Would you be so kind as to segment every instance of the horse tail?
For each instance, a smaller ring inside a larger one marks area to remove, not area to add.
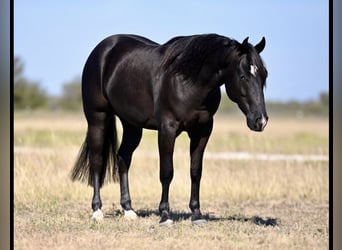
[[[107,124],[105,133],[103,155],[103,168],[100,175],[100,186],[101,188],[105,181],[111,180],[105,176],[111,176],[114,182],[118,182],[119,178],[118,172],[118,168],[116,163],[117,141],[117,132],[116,127],[115,116],[114,115]],[[89,134],[89,130],[79,152],[77,159],[72,169],[71,174],[71,180],[74,181],[78,180],[82,182],[86,182],[87,180],[89,186],[94,186],[93,178],[94,176],[94,170],[91,168],[89,159],[90,155],[90,151],[88,142]]]
[[[117,162],[116,163],[117,158],[118,142],[116,124],[116,120],[114,115],[113,115],[107,127],[107,133],[108,133],[105,137],[107,141],[106,140],[105,144],[107,148],[106,150],[105,161],[104,165],[106,166],[103,176],[100,185],[101,187],[105,179],[106,173],[106,169],[109,174],[109,175],[114,182],[118,182],[119,180],[119,176]]]

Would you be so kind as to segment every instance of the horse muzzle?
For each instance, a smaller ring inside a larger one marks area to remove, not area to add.
[[[258,116],[255,118],[251,119],[247,117],[247,124],[250,129],[257,132],[262,132],[266,126],[268,121],[268,116],[260,115],[262,116]]]

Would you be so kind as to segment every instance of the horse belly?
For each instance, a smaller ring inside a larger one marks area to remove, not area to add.
[[[145,108],[137,107],[135,102],[130,105],[125,105],[125,107],[119,109],[116,109],[116,113],[117,115],[120,119],[125,121],[134,126],[143,128],[152,129],[157,129],[157,125],[152,113],[150,111],[149,113],[149,108],[145,106]]]
[[[116,115],[121,119],[133,125],[138,127],[151,128],[156,128],[156,123],[154,117],[153,110],[154,112],[152,95],[150,92],[147,84],[136,79],[134,79],[127,81],[121,81],[119,80],[113,83],[108,93],[109,101]]]

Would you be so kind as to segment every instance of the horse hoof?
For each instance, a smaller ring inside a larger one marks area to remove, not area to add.
[[[193,220],[191,221],[192,225],[201,225],[207,223],[207,220],[205,219],[196,219],[198,220]]]
[[[97,209],[95,212],[94,211],[91,219],[94,221],[102,221],[104,217],[103,213],[102,213],[101,209]]]
[[[173,224],[173,220],[169,219],[168,219],[164,221],[160,221],[159,225],[162,226],[171,226]]]
[[[137,214],[132,210],[124,210],[124,218],[128,220],[135,220],[137,218]]]

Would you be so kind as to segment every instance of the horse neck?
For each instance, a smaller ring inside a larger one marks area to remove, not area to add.
[[[229,49],[225,52],[224,58],[224,62],[220,67],[219,72],[221,73],[220,76],[220,86],[230,81],[231,77],[233,76],[233,72],[236,70],[236,66],[240,61],[240,57],[238,48],[236,40],[232,40],[232,44]]]
[[[235,66],[238,62],[238,52],[237,47],[234,42],[231,47],[222,51],[219,51],[210,56],[207,60],[203,65],[199,74],[198,79],[200,87],[205,87],[211,91],[212,90],[221,86],[228,81],[234,70]]]

